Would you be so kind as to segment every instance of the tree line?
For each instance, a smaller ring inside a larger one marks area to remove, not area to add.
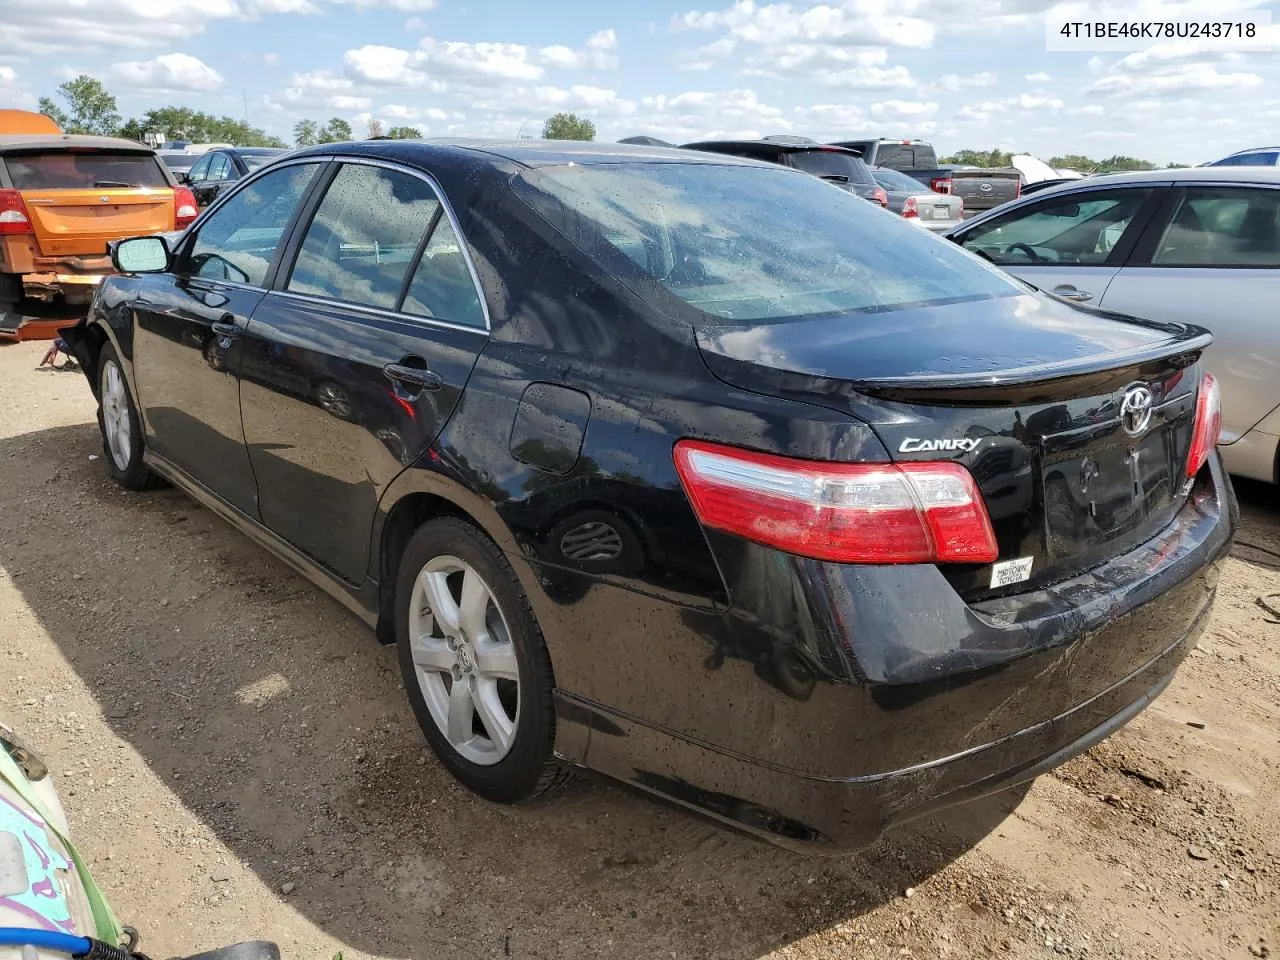
[[[1049,158],[1046,164],[1056,169],[1069,169],[1084,174],[1098,174],[1122,171],[1140,171],[1160,169],[1182,168],[1189,165],[1180,163],[1170,163],[1162,165],[1130,156],[1116,155],[1100,160],[1095,160],[1080,154],[1068,154]],[[950,156],[941,158],[939,162],[944,164],[988,168],[1011,167],[1014,151],[1006,151],[995,148],[988,150],[966,149],[960,150]]]

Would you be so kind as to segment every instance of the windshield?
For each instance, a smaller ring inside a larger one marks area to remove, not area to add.
[[[942,302],[1018,295],[1024,291],[999,271],[856,196],[786,170],[709,164],[631,163],[590,166],[568,165],[527,171],[513,180],[515,190],[571,240],[607,265],[621,280],[651,278],[680,300],[715,318],[737,321],[776,322],[821,314],[880,310]]]
[[[4,161],[14,187],[20,190],[119,188],[167,188],[169,184],[155,156],[150,154],[113,153],[107,152],[80,153],[59,151],[54,152],[8,155]]]
[[[791,154],[792,165],[803,172],[820,177],[836,178],[853,183],[866,181],[859,168],[863,166],[860,160],[848,154],[832,151],[812,150],[810,151],[797,151]]]
[[[249,172],[257,170],[277,158],[280,154],[245,154],[241,153],[240,157]]]
[[[872,172],[876,181],[887,190],[898,192],[924,193],[928,191],[920,182],[905,174],[895,170],[877,169]]]

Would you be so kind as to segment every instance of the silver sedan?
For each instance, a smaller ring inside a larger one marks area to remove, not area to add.
[[[1081,303],[1154,320],[1193,323],[1211,329],[1215,339],[1205,356],[1222,389],[1222,454],[1231,473],[1280,483],[1280,318],[1280,169],[1227,167],[1155,171],[1101,177],[1061,184],[993,209],[948,231],[948,238],[1044,291]]]
[[[903,216],[921,226],[938,233],[946,232],[956,226],[963,217],[964,204],[960,197],[932,192],[920,182],[900,171],[879,167],[870,169],[876,182],[886,191],[889,210]]]

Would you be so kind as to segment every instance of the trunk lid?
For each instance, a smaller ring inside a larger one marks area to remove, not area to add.
[[[719,378],[743,389],[806,400],[846,411],[874,428],[893,461],[955,460],[971,470],[986,503],[1000,547],[999,563],[1030,558],[1029,577],[999,584],[992,565],[946,565],[940,569],[968,602],[1045,587],[1102,564],[1148,540],[1169,523],[1188,492],[1184,472],[1191,439],[1200,354],[1211,338],[1199,328],[1122,320],[1098,311],[1080,310],[1041,296],[1019,296],[857,315],[759,325],[706,328],[698,339],[709,367]],[[1132,434],[1120,417],[1127,392],[1144,386],[1152,398],[1150,425]]]
[[[977,170],[971,171],[955,170],[951,173],[952,185],[952,194],[962,198],[966,212],[974,212],[986,210],[1016,198],[1020,193],[1021,176],[1017,170]]]
[[[156,234],[172,230],[174,225],[174,199],[172,190],[136,189],[82,189],[78,190],[27,190],[22,193],[42,256],[100,256],[106,253],[108,241],[124,237]]]

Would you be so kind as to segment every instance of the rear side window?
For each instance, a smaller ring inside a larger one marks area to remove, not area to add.
[[[1275,166],[1280,158],[1280,152],[1274,151],[1265,151],[1237,155],[1209,164],[1209,166]]]
[[[11,154],[4,159],[13,186],[20,190],[136,188],[165,188],[170,185],[155,155],[105,151],[88,153],[50,151],[40,153]]]
[[[961,245],[1001,265],[1055,264],[1066,265],[1097,265],[1105,262],[1150,194],[1150,189],[1137,188],[1096,193],[1074,194],[1019,209],[975,227],[960,239]]]
[[[1022,290],[1005,275],[900,218],[889,216],[865,200],[813,178],[778,169],[700,164],[629,164],[551,166],[521,173],[512,187],[556,228],[644,297],[653,280],[669,293],[714,319],[760,323],[827,314],[867,312],[926,304],[1018,295]]]
[[[1218,187],[1194,187],[1186,189],[1152,257],[1152,264],[1175,266],[1272,267],[1280,266],[1280,191],[1255,188]]]
[[[320,164],[308,163],[287,166],[269,173],[230,196],[202,223],[179,272],[205,278],[262,286],[284,232]]]
[[[420,244],[442,206],[428,182],[407,173],[368,165],[349,164],[342,167],[330,185],[307,230],[287,287],[288,291],[393,310]]]
[[[274,154],[267,155],[259,154],[241,154],[241,159],[245,166],[247,171],[252,172],[257,170],[278,157]]]
[[[440,216],[415,271],[401,309],[406,313],[482,328],[486,326],[485,314],[458,237],[448,218]]]

